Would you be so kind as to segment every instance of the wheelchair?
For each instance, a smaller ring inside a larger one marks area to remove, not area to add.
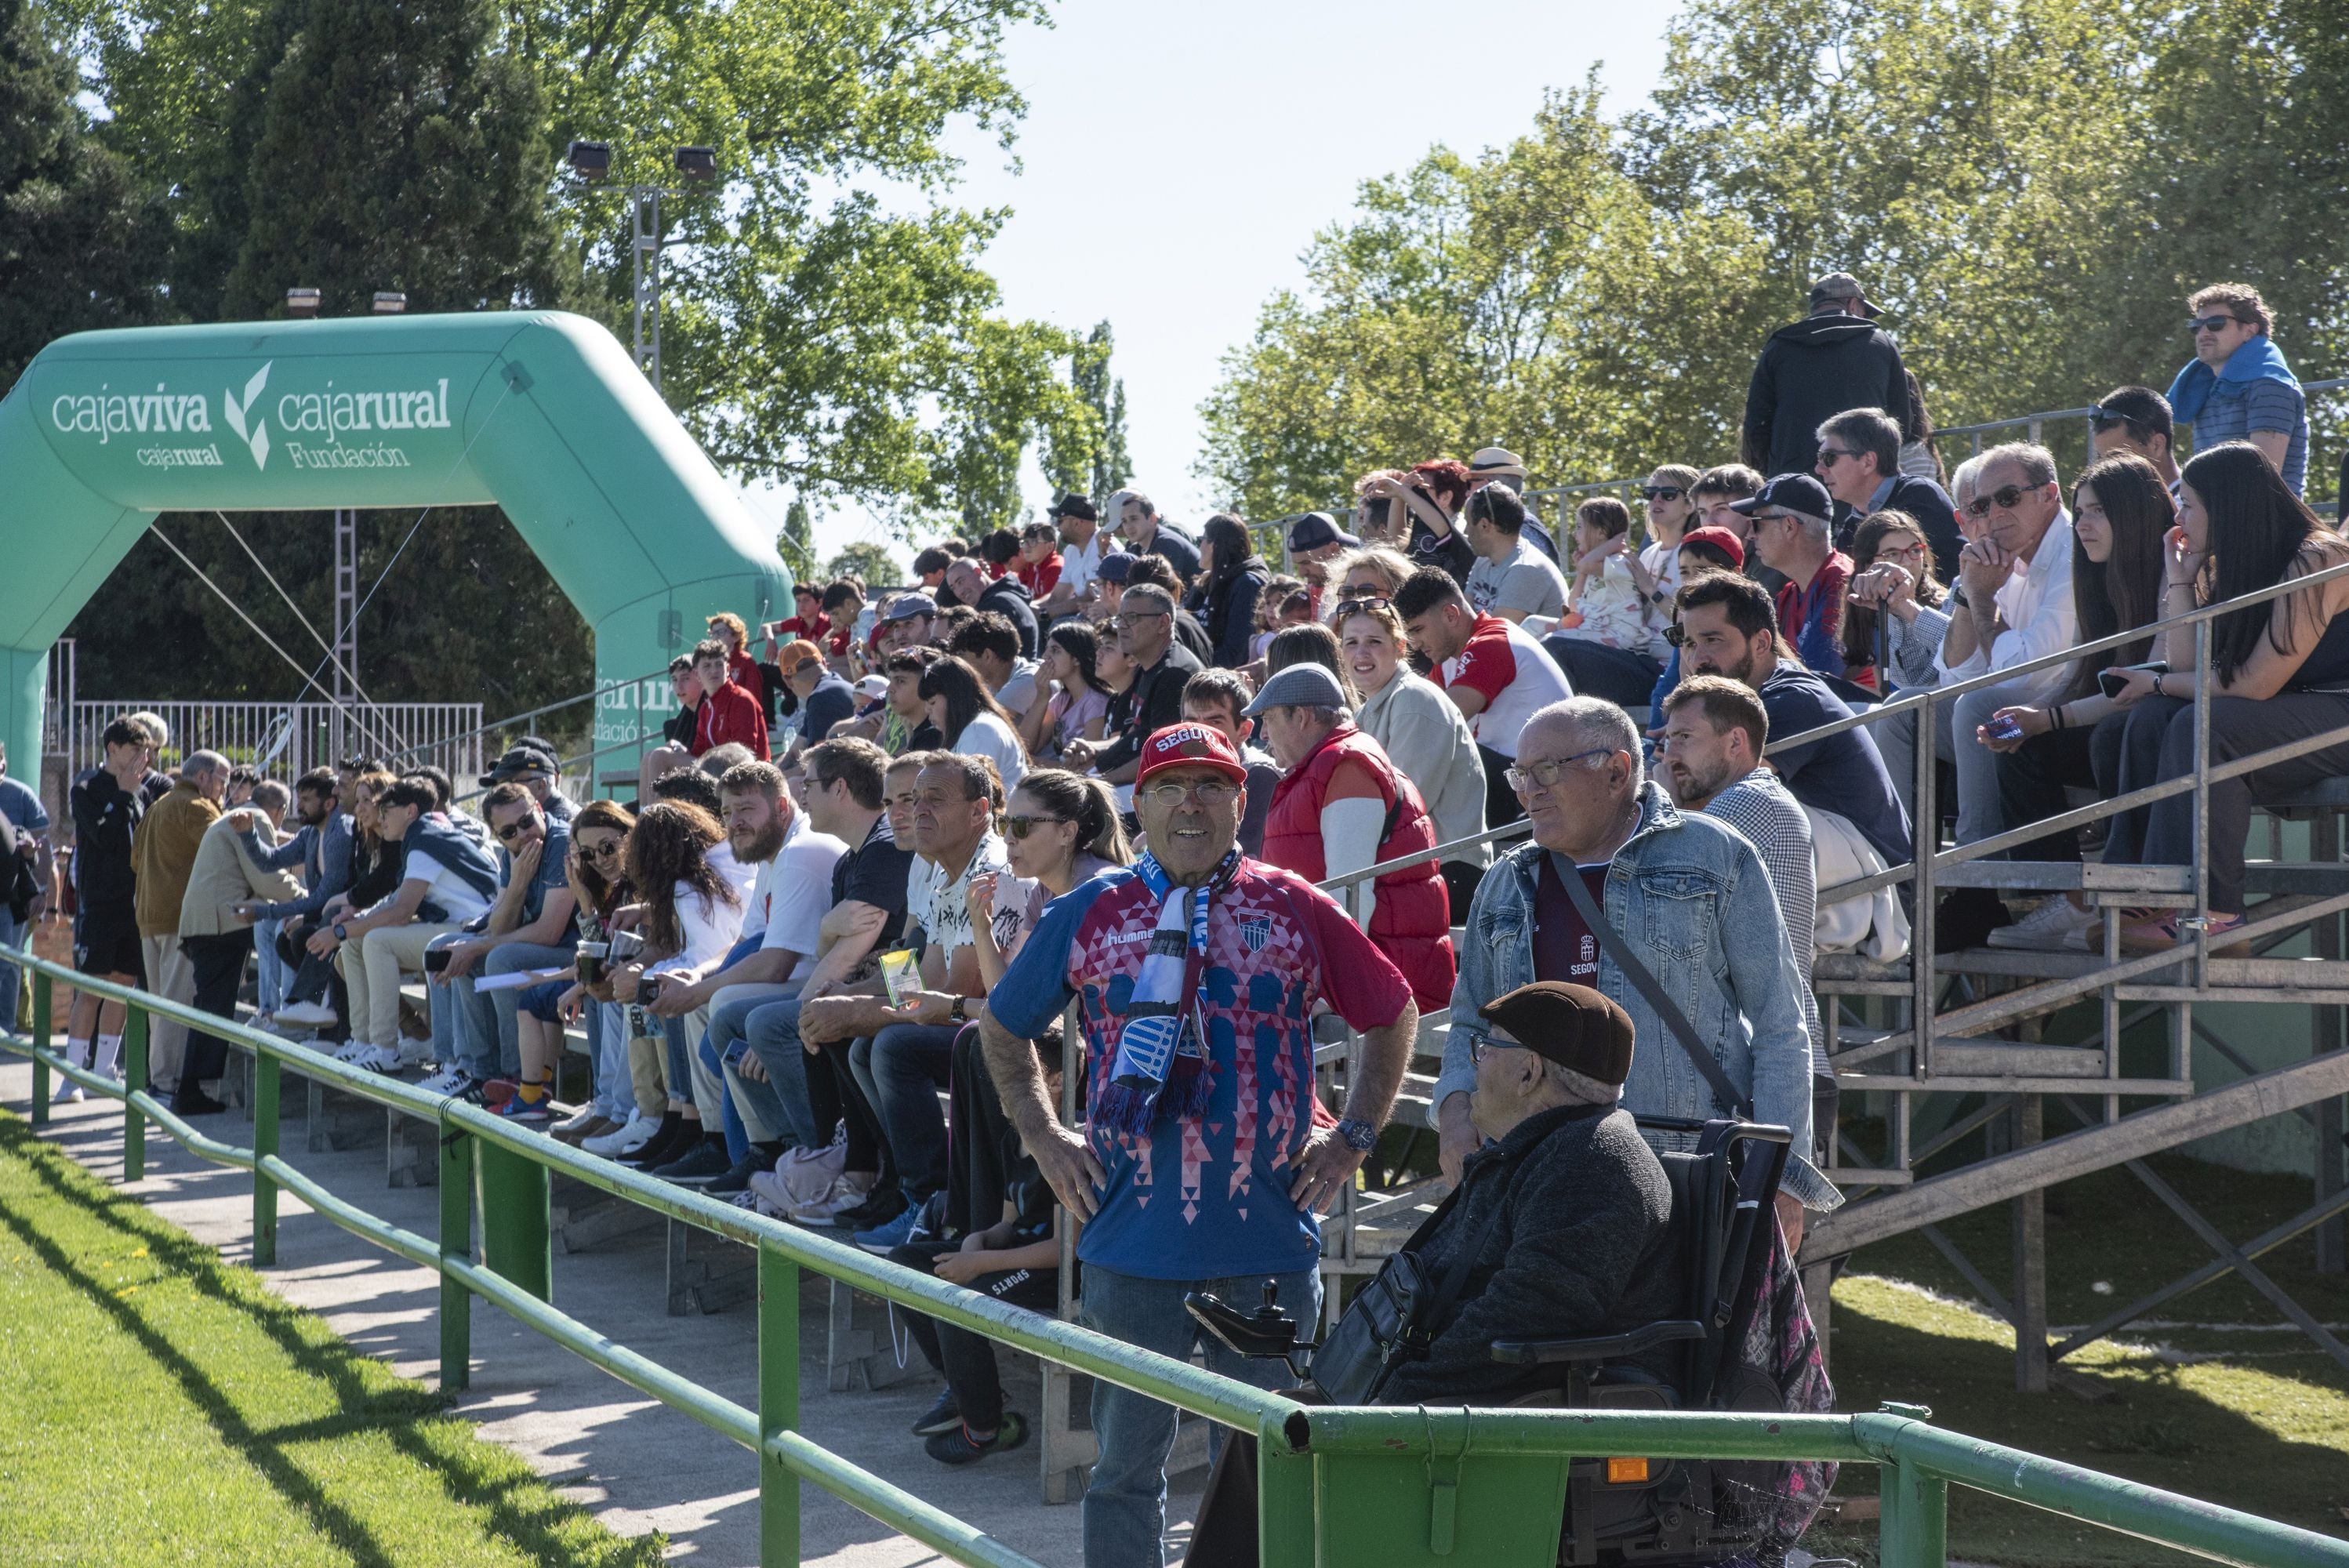
[[[1658,1154],[1671,1190],[1671,1213],[1662,1254],[1676,1268],[1683,1315],[1617,1334],[1563,1339],[1495,1341],[1490,1348],[1495,1361],[1524,1368],[1523,1381],[1500,1403],[1511,1407],[1785,1413],[1786,1398],[1770,1369],[1767,1287],[1777,1233],[1774,1202],[1790,1150],[1788,1130],[1740,1121],[1640,1117],[1643,1130],[1694,1137],[1692,1149]],[[1694,1568],[1754,1552],[1770,1534],[1785,1510],[1789,1466],[1782,1462],[1671,1460],[1618,1456],[1571,1460],[1557,1562],[1564,1568]],[[1238,1355],[1286,1360],[1302,1380],[1300,1398],[1319,1397],[1298,1357],[1315,1346],[1299,1337],[1297,1323],[1269,1299],[1250,1314],[1202,1293],[1185,1301],[1195,1320]]]

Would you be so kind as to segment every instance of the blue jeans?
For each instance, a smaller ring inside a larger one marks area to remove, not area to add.
[[[476,971],[491,976],[571,965],[576,950],[571,946],[512,942],[492,948]],[[491,1005],[499,1067],[510,1077],[519,1073],[521,1066],[518,1023],[523,991],[508,989],[493,992],[486,998]]]
[[[589,1001],[585,1010],[591,1057],[595,1072],[594,1109],[606,1119],[624,1124],[635,1117],[636,1105],[626,1056],[627,1030],[624,1007],[617,1004]]]
[[[16,1029],[18,999],[22,971],[13,964],[0,961],[0,1033],[11,1033]],[[29,931],[28,927],[19,923],[5,904],[0,904],[0,944],[20,953],[26,950]]]
[[[1085,1568],[1163,1568],[1166,1464],[1176,1435],[1177,1413],[1173,1407],[1096,1379],[1090,1409],[1100,1450],[1081,1507]],[[1080,1323],[1123,1343],[1185,1361],[1203,1344],[1208,1370],[1268,1389],[1288,1386],[1294,1379],[1283,1361],[1242,1359],[1203,1331],[1184,1307],[1185,1293],[1208,1290],[1227,1302],[1253,1305],[1258,1299],[1264,1274],[1173,1282],[1121,1274],[1090,1263],[1083,1268]],[[1318,1321],[1321,1291],[1318,1271],[1309,1269],[1269,1276],[1278,1288],[1278,1303],[1304,1326]]]
[[[779,983],[753,983],[725,986],[716,993],[709,1006],[707,1026],[698,1048],[708,1076],[717,1078],[724,1090],[725,1130],[730,1151],[737,1160],[742,1158],[756,1134],[761,1141],[785,1136],[792,1129],[769,1084],[739,1078],[733,1068],[746,1056],[745,1027],[749,1016],[760,1007],[796,995],[796,986]]]
[[[293,974],[276,950],[276,942],[282,921],[275,919],[264,919],[254,925],[254,944],[257,962],[256,1008],[259,1013],[273,1013],[286,1000],[285,990]],[[0,910],[0,922],[6,918],[5,910]]]
[[[760,1003],[744,1013],[740,1027],[741,1048],[756,1055],[767,1073],[764,1085],[740,1081],[739,1072],[729,1072],[730,1088],[739,1085],[771,1127],[782,1129],[798,1147],[816,1149],[830,1143],[831,1129],[818,1129],[807,1082],[806,1055],[797,1028],[802,1002],[796,996]],[[713,1012],[711,1033],[717,1034],[718,1019]],[[720,1059],[739,1061],[730,1052]]]
[[[963,1026],[895,1025],[856,1043],[850,1054],[851,1068],[878,1115],[907,1201],[916,1208],[946,1185],[947,1145],[947,1128],[936,1091],[949,1084],[953,1042]]]
[[[470,975],[441,985],[428,976],[426,990],[431,1027],[430,1056],[443,1065],[454,1064],[473,1079],[485,1080],[498,1076],[500,1066],[496,1016],[492,995],[476,991]],[[449,932],[428,942],[427,952],[451,947],[472,938],[464,932]],[[488,973],[484,965],[477,963],[473,975]],[[518,1047],[513,1068],[519,1069]]]

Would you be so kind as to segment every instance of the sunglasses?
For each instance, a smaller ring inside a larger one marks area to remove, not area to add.
[[[1969,516],[1978,519],[1986,518],[1993,509],[2011,510],[2025,496],[2040,489],[2038,485],[2008,485],[1986,495],[1974,498],[1966,503],[1965,511]]]
[[[1337,606],[1338,618],[1342,620],[1365,612],[1392,607],[1392,599],[1385,595],[1342,599]]]
[[[502,842],[512,842],[530,830],[534,824],[532,819],[527,818],[495,830],[496,837]]]
[[[2215,333],[2222,331],[2230,324],[2241,319],[2228,314],[2214,314],[2204,317],[2189,318],[2188,327],[2190,334],[2198,334],[2204,331]]]
[[[1006,815],[1000,820],[1010,837],[1016,840],[1024,840],[1038,827],[1049,824],[1065,824],[1071,819],[1055,816]]]
[[[586,853],[598,861],[617,859],[621,852],[624,841],[616,837],[581,845]]]
[[[1823,447],[1819,449],[1817,466],[1832,466],[1838,461],[1847,459],[1857,459],[1859,454],[1845,449]]]
[[[1649,501],[1678,500],[1685,493],[1683,488],[1666,486],[1644,486],[1638,491],[1643,499]]]

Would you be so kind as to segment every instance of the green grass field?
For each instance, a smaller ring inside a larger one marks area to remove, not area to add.
[[[434,1392],[349,1349],[320,1319],[277,1300],[258,1279],[106,1187],[36,1138],[22,1119],[0,1111],[0,1563],[139,1565],[200,1563],[441,1568],[445,1565],[638,1565],[660,1561],[659,1539],[622,1540],[536,1480],[523,1460],[474,1437],[469,1424],[445,1415]]]

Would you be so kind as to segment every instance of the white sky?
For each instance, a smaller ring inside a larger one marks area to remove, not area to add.
[[[1580,0],[1452,0],[1443,6],[1383,0],[1188,0],[1169,6],[1123,0],[1061,0],[1054,28],[1019,27],[1006,42],[1008,73],[1030,102],[1014,150],[1019,170],[981,136],[960,139],[968,170],[956,198],[968,207],[1009,206],[1013,212],[986,256],[1009,314],[1083,331],[1106,317],[1116,337],[1114,373],[1124,378],[1136,481],[1174,519],[1195,520],[1212,500],[1190,472],[1201,449],[1198,407],[1216,384],[1220,356],[1251,335],[1260,304],[1278,288],[1303,284],[1299,256],[1316,232],[1346,215],[1361,180],[1406,169],[1437,141],[1465,151],[1505,143],[1529,128],[1546,88],[1572,86],[1599,63],[1609,112],[1645,99],[1662,64],[1668,7]],[[832,508],[820,519],[820,551],[882,532],[855,511]],[[1029,500],[1040,510],[1050,491],[1030,463]],[[779,520],[783,505],[752,498]]]

